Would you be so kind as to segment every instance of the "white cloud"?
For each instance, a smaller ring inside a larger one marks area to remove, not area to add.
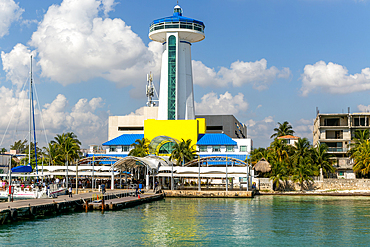
[[[13,86],[14,85],[19,89],[25,82],[28,77],[29,79],[30,66],[30,62],[31,62],[30,58],[31,54],[34,58],[36,55],[36,51],[30,51],[27,47],[19,43],[8,53],[1,52],[1,57],[2,61],[3,69],[6,73],[6,79],[12,81]],[[35,69],[32,70],[35,71]]]
[[[299,137],[301,138],[305,138],[305,137],[312,143],[313,136],[312,131],[313,133],[313,125],[314,119],[301,119],[294,122],[293,131],[294,129],[295,133],[294,135]]]
[[[103,10],[105,14],[113,9],[114,1],[110,0],[81,0],[77,1],[65,0],[59,5],[52,5],[48,10],[29,43],[37,49],[39,56],[39,64],[42,69],[41,75],[56,81],[64,85],[88,80],[92,78],[101,77],[115,82],[122,87],[132,85],[139,87],[145,84],[145,74],[150,71],[159,76],[161,44],[156,42],[151,42],[147,48],[139,37],[122,19],[99,18],[99,11]]]
[[[101,98],[94,98],[90,100],[85,99],[81,99],[73,106],[71,111],[68,113],[68,99],[63,95],[59,94],[51,103],[46,104],[41,108],[42,118],[39,110],[39,106],[35,105],[35,116],[37,131],[37,141],[41,147],[46,146],[45,133],[49,141],[58,134],[73,131],[78,137],[84,147],[92,143],[100,144],[106,140],[107,136],[107,126],[108,112],[99,112],[99,108],[103,106]],[[7,148],[16,141],[21,140],[28,139],[29,113],[29,100],[27,91],[16,91],[4,87],[0,87],[0,105],[3,105],[0,109],[0,131],[1,147]]]
[[[14,2],[14,0],[0,0],[0,38],[8,34],[9,28],[12,23],[12,22],[16,21],[20,19],[22,14],[24,11],[24,9],[20,8],[19,5]]]
[[[321,90],[328,93],[337,94],[343,94],[361,91],[370,89],[370,68],[366,68],[362,70],[360,74],[348,74],[348,70],[344,66],[330,62],[327,65],[324,61],[320,61],[312,65],[306,65],[304,68],[304,72],[301,76],[302,80],[302,86],[301,90],[303,96],[307,96],[310,92],[314,91]]]
[[[364,112],[370,112],[370,105],[366,106],[361,104],[357,106],[359,111]]]
[[[218,97],[216,93],[212,92],[204,95],[201,99],[200,103],[195,102],[195,106],[196,114],[231,114],[235,115],[248,109],[248,103],[244,99],[244,95],[241,93],[236,94],[238,95],[232,96],[229,92],[225,92],[225,94],[220,94]]]
[[[199,61],[193,61],[194,84],[197,84],[203,86],[219,86],[217,87],[227,86],[231,83],[234,87],[239,87],[245,84],[252,84],[254,89],[261,90],[267,89],[270,84],[277,78],[290,78],[291,73],[289,68],[284,68],[280,70],[273,66],[267,69],[267,59],[262,59],[254,62],[249,62],[237,61],[231,64],[230,68],[221,67],[217,73],[214,68],[209,68]]]
[[[257,120],[250,119],[245,123],[247,126],[247,132],[248,138],[252,138],[254,144],[254,148],[259,147],[265,147],[269,146],[271,141],[270,137],[273,133],[273,129],[276,127],[276,123],[273,116],[269,116],[267,117],[266,117],[262,120],[257,121]]]

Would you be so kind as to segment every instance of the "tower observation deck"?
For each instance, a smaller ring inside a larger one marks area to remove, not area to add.
[[[174,8],[173,16],[157,19],[151,23],[149,33],[149,38],[154,41],[161,42],[163,46],[161,69],[159,104],[158,119],[161,120],[195,119],[192,70],[191,59],[191,44],[203,40],[205,37],[204,32],[205,26],[203,22],[182,16],[182,9],[178,4]]]

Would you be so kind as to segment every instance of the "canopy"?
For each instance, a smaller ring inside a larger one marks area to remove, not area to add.
[[[12,173],[29,173],[33,171],[32,167],[30,166],[19,166],[15,167],[11,169]]]

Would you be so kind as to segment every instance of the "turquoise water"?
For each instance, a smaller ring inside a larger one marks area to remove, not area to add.
[[[253,199],[201,199],[167,198],[163,200],[119,211],[102,213],[98,212],[77,213],[48,218],[34,220],[0,227],[0,245],[31,246],[273,246],[339,246],[370,245],[370,198],[366,197],[279,196],[260,196]]]

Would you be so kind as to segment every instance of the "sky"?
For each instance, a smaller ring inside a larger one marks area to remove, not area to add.
[[[248,137],[253,139],[254,148],[268,146],[277,123],[287,121],[293,126],[296,136],[307,137],[312,143],[312,129],[317,107],[321,113],[338,113],[347,112],[349,107],[351,112],[370,111],[369,25],[370,1],[350,0],[227,0],[179,0],[184,16],[204,21],[206,39],[192,45],[193,78],[196,114],[233,114],[241,122],[247,125]],[[150,24],[153,20],[172,15],[176,1],[163,0],[159,1],[139,0],[135,1],[117,0],[56,0],[28,1],[0,0],[0,147],[8,148],[14,141],[28,139],[29,98],[28,89],[31,54],[33,58],[33,77],[36,90],[35,103],[37,137],[39,145],[43,146],[58,134],[73,131],[81,141],[84,148],[92,144],[102,145],[108,139],[108,116],[139,114],[147,100],[145,95],[146,75],[152,71],[157,91],[159,86],[162,44],[149,40],[148,33]]]

